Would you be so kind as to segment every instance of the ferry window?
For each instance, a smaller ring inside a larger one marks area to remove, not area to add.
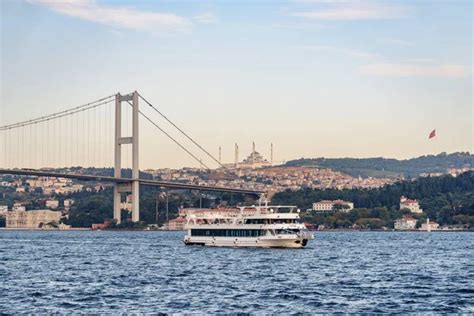
[[[257,237],[266,235],[266,230],[242,229],[215,229],[211,230],[199,229],[191,229],[191,236],[197,236],[220,237]],[[278,230],[277,234],[284,233],[283,230]]]
[[[191,235],[194,236],[206,236],[206,233],[208,233],[208,231],[201,229],[192,229],[191,231]]]

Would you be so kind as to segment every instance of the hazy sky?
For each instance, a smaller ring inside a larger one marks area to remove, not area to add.
[[[332,1],[328,0],[286,1],[97,1],[2,0],[1,5],[1,96],[0,125],[30,118],[78,105],[118,92],[139,91],[216,156],[220,144],[224,161],[233,162],[235,141],[240,145],[241,158],[249,153],[254,139],[258,150],[268,157],[271,142],[275,143],[275,161],[306,157],[360,157],[379,156],[405,158],[444,151],[473,151],[473,99],[472,64],[473,44],[472,1]],[[145,168],[196,166],[194,162],[156,130],[146,127],[144,121],[141,143],[141,165]],[[436,127],[437,137],[428,141],[429,132]]]

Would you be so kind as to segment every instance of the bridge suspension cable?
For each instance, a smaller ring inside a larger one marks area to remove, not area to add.
[[[208,156],[218,164],[222,167],[225,168],[225,166],[217,159],[211,154],[192,138],[185,132],[174,123],[165,115],[161,112],[152,104],[139,93],[138,92],[139,97],[147,104],[156,112],[161,116],[169,123],[174,127],[189,140]]]
[[[112,110],[110,104],[115,101],[115,94],[65,110],[32,119],[0,126],[0,166],[12,168],[46,168],[51,167],[66,168],[75,166],[104,167],[112,166],[113,158],[111,154],[107,155],[105,148],[112,148],[113,140],[110,120],[102,120],[103,113],[108,113]]]
[[[164,134],[176,144],[184,151],[200,164],[200,165],[204,167],[209,171],[211,169],[205,163],[190,151],[175,138],[173,137],[167,132],[157,124],[149,117],[141,111],[139,109],[139,114],[143,116],[150,123]],[[133,106],[128,100],[127,103],[131,106]]]
[[[79,112],[84,111],[95,108],[102,105],[107,104],[114,101],[115,94],[110,96],[105,97],[95,101],[66,110],[58,112],[48,115],[33,119],[2,126],[0,126],[0,131],[8,129],[12,129],[26,126],[39,123],[66,116],[74,114]]]

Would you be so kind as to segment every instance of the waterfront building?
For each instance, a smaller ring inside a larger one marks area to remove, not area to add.
[[[352,202],[341,200],[324,200],[317,202],[313,203],[313,210],[319,212],[333,211],[334,210],[336,205],[340,205],[344,207],[340,209],[343,211],[348,212],[354,208],[354,204]]]
[[[416,228],[416,225],[417,221],[415,218],[408,216],[404,216],[400,219],[395,220],[394,225],[395,230],[412,230]]]
[[[57,211],[45,210],[37,210],[25,211],[12,211],[7,213],[6,220],[6,228],[44,228],[50,226],[57,226],[61,218],[61,212]]]
[[[186,219],[182,217],[178,217],[176,218],[168,221],[168,222],[165,226],[167,230],[185,230]]]
[[[417,200],[415,200],[409,199],[404,196],[401,196],[400,199],[400,210],[403,209],[409,209],[412,213],[416,213],[419,214],[419,213],[423,213],[423,211],[420,206]]]
[[[420,230],[424,231],[428,231],[437,230],[439,229],[439,224],[436,222],[432,221],[428,219],[427,220],[427,221],[421,225]]]

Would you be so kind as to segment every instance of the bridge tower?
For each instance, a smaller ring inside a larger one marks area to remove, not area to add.
[[[121,167],[122,145],[131,144],[132,146],[132,178],[130,182],[124,183],[116,183],[114,189],[114,218],[118,224],[121,222],[121,193],[127,193],[131,192],[132,196],[132,221],[136,222],[139,221],[139,134],[139,114],[138,93],[136,91],[130,94],[124,95],[117,93],[115,99],[115,152],[114,177],[118,178],[122,178]],[[132,107],[132,137],[122,137],[122,102],[126,102],[130,104],[130,100]]]

